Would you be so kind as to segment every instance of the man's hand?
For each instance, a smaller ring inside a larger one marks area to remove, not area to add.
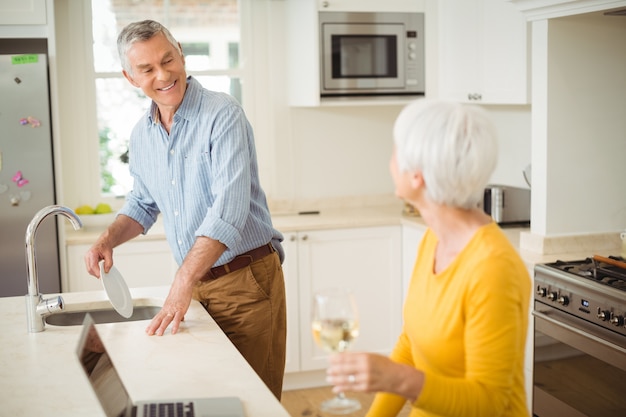
[[[131,239],[140,234],[143,230],[143,226],[131,218],[124,215],[118,215],[112,224],[99,237],[95,243],[85,254],[84,259],[87,271],[89,274],[97,278],[101,278],[100,273],[99,262],[104,259],[104,269],[107,274],[113,265],[113,248]]]
[[[193,289],[193,284],[186,283],[178,276],[174,281],[163,306],[159,313],[154,317],[146,330],[147,335],[155,335],[162,336],[169,325],[172,324],[171,333],[176,334],[179,328],[180,322],[184,320],[184,316],[189,308],[191,302]]]
[[[168,326],[172,323],[171,334],[177,333],[179,326],[191,303],[194,287],[199,280],[207,273],[210,268],[226,249],[226,246],[218,241],[205,237],[199,236],[193,246],[187,255],[183,263],[177,272],[169,293],[161,310],[152,320],[146,331],[148,335],[163,335]]]

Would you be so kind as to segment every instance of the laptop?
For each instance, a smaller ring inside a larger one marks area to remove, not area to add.
[[[133,402],[109,356],[103,343],[96,329],[95,324],[91,316],[87,314],[84,319],[83,326],[77,349],[77,355],[84,371],[107,417],[245,417],[241,400],[236,397],[227,397],[179,399]]]

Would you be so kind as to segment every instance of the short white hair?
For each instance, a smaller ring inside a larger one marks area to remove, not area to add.
[[[151,20],[144,20],[131,23],[124,27],[118,36],[117,41],[117,48],[122,67],[127,73],[132,75],[132,70],[128,58],[127,53],[131,46],[135,43],[149,40],[161,32],[174,48],[182,55],[182,51],[178,43],[169,30],[158,22]]]
[[[467,209],[475,208],[481,200],[486,186],[496,166],[498,152],[496,131],[485,110],[477,106],[445,101],[419,99],[406,106],[396,120],[393,131],[397,162],[400,171],[421,171],[426,185],[427,197],[435,203]]]

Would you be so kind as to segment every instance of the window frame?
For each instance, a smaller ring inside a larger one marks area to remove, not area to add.
[[[249,51],[253,49],[248,47],[254,38],[252,13],[253,0],[237,0],[238,4],[240,24],[239,57],[239,66],[235,68],[203,70],[186,70],[188,76],[201,77],[205,76],[214,77],[224,76],[239,79],[241,90],[241,103],[251,123],[254,119],[254,91],[248,87],[256,84],[252,79],[255,73],[251,70],[253,59],[245,54]],[[96,71],[94,67],[94,61],[93,48],[90,48],[90,52],[86,58],[88,64],[92,69],[91,83],[95,91],[96,81],[102,79],[124,79],[121,69],[117,71]],[[125,199],[125,195],[103,194],[101,188],[102,172],[98,158],[98,176],[97,180],[99,200],[112,205],[114,208],[122,206],[120,202]],[[92,30],[93,17],[90,0],[84,14],[88,19],[85,29],[90,39],[93,39]],[[95,130],[99,133],[97,117],[97,90],[95,92],[96,101],[92,103],[94,115],[96,113],[96,123]],[[167,25],[167,16],[163,25]],[[262,3],[257,0],[257,4]]]

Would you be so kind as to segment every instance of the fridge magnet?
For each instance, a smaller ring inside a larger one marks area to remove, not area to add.
[[[20,119],[20,124],[22,125],[26,125],[30,124],[33,128],[41,126],[41,122],[37,119],[31,116],[26,117],[28,118],[24,118]]]
[[[19,77],[15,77],[14,80],[16,84],[20,84],[22,82],[20,78]]]
[[[1,184],[0,182],[0,194],[2,194],[8,190],[8,186],[5,184]]]
[[[27,119],[30,124],[33,128],[41,126],[41,122],[37,119],[34,118],[30,116]]]
[[[13,175],[12,181],[16,183],[19,188],[20,186],[20,188],[29,183],[29,182],[27,179],[23,178],[22,173],[19,169],[14,176]]]
[[[37,63],[39,58],[37,54],[24,54],[22,55],[17,55],[11,56],[12,65],[16,65],[27,64]]]
[[[9,201],[11,205],[14,206],[18,206],[20,202],[20,198],[18,195],[12,194],[11,193]]]

